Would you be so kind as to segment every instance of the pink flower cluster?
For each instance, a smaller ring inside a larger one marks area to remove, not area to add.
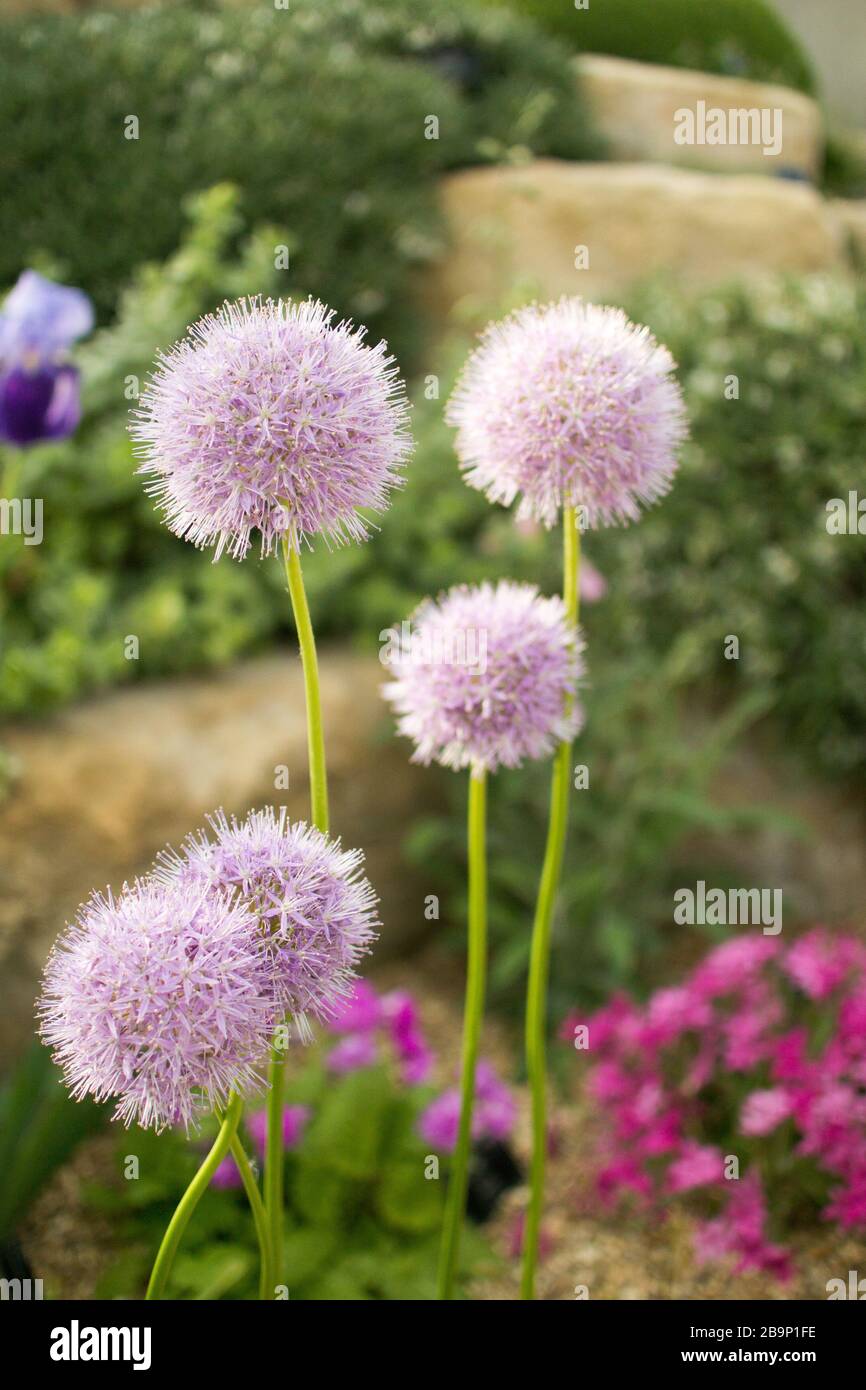
[[[475,1082],[475,1103],[472,1119],[472,1134],[474,1139],[504,1140],[512,1133],[516,1119],[516,1103],[510,1089],[497,1077],[490,1063],[482,1061],[477,1064]],[[430,1103],[419,1118],[418,1130],[422,1138],[438,1151],[453,1152],[457,1142],[461,1103],[459,1087],[455,1087],[444,1092]]]
[[[428,1079],[434,1059],[421,1031],[415,1004],[408,992],[398,990],[380,996],[368,982],[358,979],[352,994],[346,999],[328,1024],[329,1032],[340,1035],[340,1039],[328,1054],[327,1065],[332,1072],[344,1073],[375,1064],[382,1059],[384,1047],[389,1043],[398,1063],[400,1081],[409,1086],[422,1084]]]
[[[657,991],[644,1006],[618,995],[592,1017],[568,1016],[561,1034],[579,1048],[586,1046],[591,1060],[589,1089],[602,1108],[605,1124],[598,1187],[608,1201],[627,1195],[655,1209],[677,1194],[697,1191],[713,1214],[699,1224],[695,1251],[701,1261],[733,1256],[738,1271],[756,1267],[783,1279],[791,1271],[788,1253],[777,1241],[786,1210],[806,1208],[819,1192],[817,1211],[845,1228],[866,1229],[866,945],[818,927],[789,945],[765,936],[740,936],[711,951],[682,984]]]

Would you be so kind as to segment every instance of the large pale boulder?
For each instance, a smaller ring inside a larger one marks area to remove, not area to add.
[[[468,168],[443,180],[441,198],[451,237],[450,251],[433,273],[426,290],[432,307],[443,316],[458,306],[468,321],[497,310],[507,299],[534,293],[544,297],[573,294],[602,299],[624,293],[634,281],[654,272],[670,271],[681,281],[708,283],[767,271],[810,272],[847,265],[845,236],[833,212],[814,190],[803,184],[749,175],[723,176],[645,164],[585,164],[539,159],[523,166]]]
[[[575,60],[580,83],[598,129],[607,142],[609,158],[628,161],[643,160],[702,168],[718,172],[751,172],[767,175],[783,172],[815,180],[821,169],[823,157],[823,129],[820,109],[814,100],[789,88],[735,78],[596,55],[583,55]],[[691,133],[694,138],[686,144],[683,137]]]
[[[33,1032],[33,1001],[42,964],[57,930],[94,888],[114,887],[148,868],[158,850],[201,825],[205,814],[220,806],[239,814],[263,804],[286,804],[293,819],[309,819],[303,684],[298,656],[285,653],[204,678],[161,682],[113,693],[74,707],[41,724],[4,729],[3,743],[19,772],[0,809],[0,977],[0,1062],[23,1049]],[[376,960],[437,927],[424,919],[424,895],[438,889],[408,872],[399,852],[408,824],[441,784],[429,772],[409,764],[410,744],[386,736],[390,719],[378,691],[387,674],[375,658],[324,650],[321,663],[323,710],[328,751],[333,832],[349,847],[364,848],[370,878],[380,896],[383,927]]]

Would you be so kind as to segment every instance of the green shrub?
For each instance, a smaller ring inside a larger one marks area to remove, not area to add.
[[[416,335],[406,287],[411,272],[441,249],[434,186],[442,169],[508,155],[515,147],[578,157],[590,148],[585,118],[565,52],[518,18],[472,14],[460,19],[458,0],[448,0],[426,15],[416,0],[328,5],[298,0],[288,10],[169,7],[132,13],[31,19],[9,23],[0,29],[0,124],[16,134],[0,148],[0,284],[10,283],[38,252],[52,258],[66,280],[84,286],[105,316],[112,313],[118,291],[141,262],[170,256],[182,234],[184,197],[226,179],[240,187],[243,226],[277,222],[291,253],[293,278],[403,351]],[[480,72],[478,88],[449,76],[448,45],[464,48]],[[439,121],[438,139],[425,138],[425,119],[434,114]],[[126,119],[138,120],[138,139],[125,139]]]
[[[795,37],[767,0],[591,0],[587,7],[578,9],[572,0],[481,0],[484,5],[503,6],[535,19],[541,26],[579,51],[607,54],[636,60],[779,83],[812,94],[815,89],[815,78],[806,55]]]

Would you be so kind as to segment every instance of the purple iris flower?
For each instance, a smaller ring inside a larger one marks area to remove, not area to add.
[[[77,428],[81,413],[78,370],[64,359],[72,343],[92,330],[94,317],[91,301],[82,290],[57,284],[31,270],[23,271],[0,312],[0,440],[21,447],[45,440],[57,440],[67,437]]]

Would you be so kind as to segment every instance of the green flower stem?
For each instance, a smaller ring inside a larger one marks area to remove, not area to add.
[[[299,642],[304,678],[308,739],[308,751],[312,822],[325,835],[329,830],[329,815],[325,751],[318,667],[314,634],[302,576],[299,552],[288,539],[283,542],[285,570]]]
[[[460,1240],[465,1211],[471,1146],[471,1127],[475,1088],[475,1076],[485,992],[487,871],[486,866],[486,771],[480,768],[473,768],[470,775],[468,798],[468,856],[469,890],[467,979],[464,1012],[461,1073],[461,1107],[458,1134],[449,1183],[439,1265],[438,1298],[444,1300],[452,1299],[459,1256]]]
[[[295,546],[293,533],[287,533],[282,546],[285,572],[299,642],[305,689],[312,822],[322,833],[329,833],[329,818],[326,764],[319,678],[315,639],[303,581],[299,549]],[[278,1033],[273,1044],[268,1076],[269,1084],[264,1179],[264,1204],[267,1215],[272,1274],[275,1282],[281,1282],[283,1267],[284,1153],[283,1148],[284,1071],[285,1049]]]
[[[276,1284],[282,1282],[283,1264],[284,1157],[282,1120],[284,1105],[285,1051],[282,1037],[278,1037],[272,1048],[268,1076],[269,1086],[266,1109],[266,1131],[263,1188],[268,1230],[271,1282],[267,1297],[274,1298]]]
[[[521,1298],[533,1300],[544,1187],[546,1152],[546,1058],[547,994],[550,960],[551,925],[564,854],[572,773],[572,743],[566,742],[560,745],[554,757],[551,785],[548,831],[533,927],[528,983],[525,1031],[526,1060],[531,1093],[532,1152],[530,1178],[530,1192],[525,1225]],[[569,622],[576,628],[579,610],[580,535],[574,508],[563,509],[564,602]]]
[[[237,1130],[231,1140],[230,1148],[241,1177],[245,1193],[250,1204],[259,1244],[260,1256],[260,1275],[259,1298],[264,1301],[272,1298],[276,1280],[271,1264],[270,1239],[266,1213],[255,1176]]]
[[[177,1250],[187,1225],[217,1168],[230,1149],[233,1137],[236,1133],[242,1110],[242,1098],[238,1095],[232,1095],[223,1117],[218,1134],[205,1160],[199,1168],[180,1201],[165,1232],[155,1260],[146,1295],[146,1300],[157,1300],[163,1296]]]

